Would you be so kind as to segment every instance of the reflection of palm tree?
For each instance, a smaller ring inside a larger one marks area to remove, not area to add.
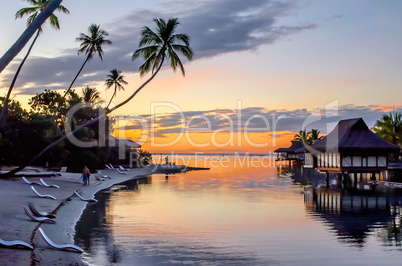
[[[395,114],[389,113],[391,114],[384,114],[382,118],[376,122],[375,127],[374,125],[373,131],[378,135],[384,139],[394,144],[398,145],[402,147],[402,123],[401,114],[399,113],[393,113]]]
[[[114,92],[106,108],[107,109],[111,103],[117,92],[117,89],[122,90],[124,90],[123,83],[124,85],[129,84],[123,79],[125,78],[121,75],[121,71],[117,70],[118,69],[114,69],[110,71],[110,72],[107,76],[107,78],[105,82],[107,89],[114,85]]]
[[[96,88],[91,88],[88,86],[82,89],[83,99],[85,103],[90,103],[94,104],[100,101],[100,95],[99,90],[98,92]]]
[[[81,41],[80,48],[77,53],[84,53],[87,55],[86,59],[71,83],[64,96],[66,95],[71,88],[87,62],[91,60],[96,53],[98,54],[101,60],[103,60],[102,56],[103,54],[102,46],[105,44],[113,44],[110,40],[105,39],[106,36],[108,36],[108,33],[100,28],[101,25],[91,24],[88,29],[89,35],[82,33],[76,39],[76,41]]]
[[[18,10],[15,16],[17,18],[21,18],[27,15],[30,15],[27,20],[27,26],[31,25],[36,18],[45,8],[51,1],[49,0],[25,0],[33,6],[24,8]],[[8,103],[10,96],[20,72],[31,51],[39,36],[42,32],[42,27],[39,27],[33,40],[25,56],[22,61],[21,61],[17,70],[10,85],[7,95],[4,101],[3,107],[0,116],[0,124],[1,124],[7,112],[8,107]],[[53,28],[60,29],[59,20],[57,16],[53,14],[49,15],[50,24]],[[66,14],[69,14],[69,10],[62,5],[60,5],[55,9]]]

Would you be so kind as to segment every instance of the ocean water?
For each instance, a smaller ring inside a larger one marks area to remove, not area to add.
[[[156,174],[139,180],[127,182],[113,187],[109,190],[100,192],[96,196],[100,203],[89,205],[76,228],[76,243],[85,249],[83,260],[90,265],[401,265],[402,256],[399,203],[391,210],[384,210],[357,212],[340,212],[316,210],[305,202],[304,187],[289,176],[278,173],[278,168],[271,157],[223,156],[209,156],[185,156],[177,161],[191,166],[210,167],[211,169],[171,175]]]

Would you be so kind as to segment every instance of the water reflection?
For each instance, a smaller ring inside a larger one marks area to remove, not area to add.
[[[386,208],[370,209],[364,200],[361,210],[355,203],[360,201],[356,197],[353,204],[344,204],[342,208],[340,195],[335,195],[333,200],[327,195],[321,198],[319,207],[313,195],[305,192],[303,186],[322,183],[320,176],[315,176],[311,179],[291,175],[287,173],[278,174],[275,166],[265,167],[255,167],[244,165],[235,165],[232,159],[230,167],[212,167],[210,171],[197,171],[173,175],[157,175],[137,181],[130,181],[113,187],[107,191],[97,194],[98,204],[91,205],[85,212],[77,228],[76,241],[85,247],[84,260],[91,265],[180,265],[185,264],[208,265],[295,265],[306,264],[316,265],[324,261],[329,265],[372,264],[394,264],[398,261],[396,257],[401,256],[400,209],[401,205],[396,198],[388,201]]]

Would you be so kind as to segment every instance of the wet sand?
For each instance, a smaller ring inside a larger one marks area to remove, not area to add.
[[[72,173],[63,173],[62,176],[42,177],[47,184],[57,184],[61,189],[53,188],[47,188],[43,186],[35,186],[36,190],[42,194],[49,194],[55,196],[56,200],[40,198],[34,194],[30,186],[19,177],[4,180],[0,180],[0,238],[4,240],[21,240],[31,244],[34,248],[33,251],[29,250],[17,249],[0,248],[0,265],[85,265],[81,259],[80,254],[76,253],[56,250],[49,246],[44,240],[37,229],[40,227],[55,243],[59,244],[74,243],[75,226],[87,204],[97,204],[84,202],[74,195],[74,191],[78,191],[84,198],[93,197],[99,191],[126,180],[140,178],[141,176],[153,174],[155,169],[154,167],[148,167],[128,170],[126,175],[119,174],[116,170],[102,170],[102,174],[110,176],[103,181],[96,181],[94,175],[91,175],[89,186],[83,186],[80,174]],[[39,211],[55,212],[57,224],[50,224],[40,223],[30,220],[23,211],[23,206],[27,206],[27,202],[32,202]],[[39,177],[32,177],[27,179],[32,182],[39,182]]]

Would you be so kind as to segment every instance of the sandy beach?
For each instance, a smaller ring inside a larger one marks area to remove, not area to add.
[[[43,177],[46,183],[60,185],[60,189],[41,186],[34,186],[40,194],[49,194],[55,196],[56,200],[40,198],[34,194],[30,185],[26,183],[19,177],[12,178],[4,180],[0,180],[0,218],[1,222],[0,227],[0,238],[4,240],[21,240],[31,244],[35,249],[31,250],[0,248],[0,265],[85,265],[81,259],[80,254],[72,252],[55,250],[46,243],[37,229],[40,227],[55,243],[59,244],[74,243],[75,226],[87,204],[97,204],[84,202],[74,195],[74,191],[78,191],[84,198],[93,197],[99,191],[107,188],[115,184],[123,182],[130,179],[140,178],[141,176],[153,174],[155,169],[154,167],[146,167],[128,170],[126,175],[120,174],[115,170],[102,170],[102,174],[110,176],[103,181],[99,181],[91,174],[90,186],[83,186],[80,174],[74,173],[64,173],[60,176]],[[41,223],[30,220],[28,216],[24,213],[23,206],[27,206],[27,202],[32,202],[39,211],[55,212],[57,224],[51,224]],[[27,178],[32,182],[39,182],[40,176]]]

